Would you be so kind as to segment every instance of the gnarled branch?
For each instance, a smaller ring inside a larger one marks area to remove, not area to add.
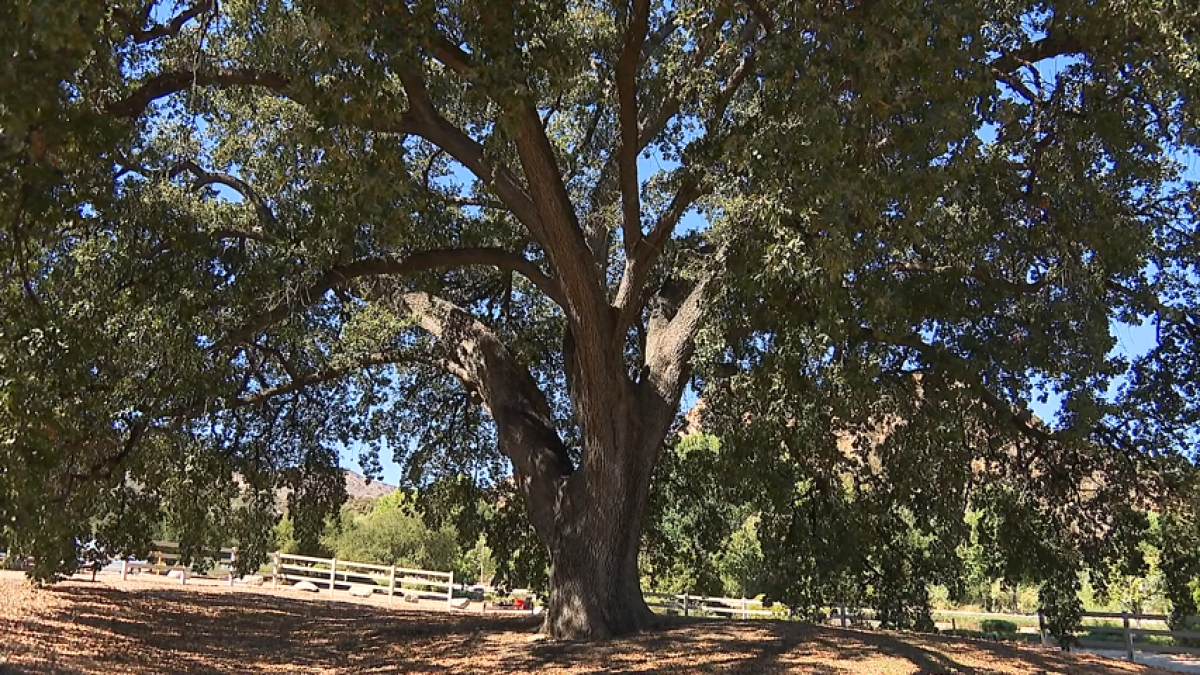
[[[277,220],[271,209],[257,192],[247,183],[241,179],[228,173],[207,171],[190,159],[177,164],[168,171],[168,176],[173,178],[184,172],[192,173],[196,178],[193,184],[193,189],[199,189],[213,184],[223,185],[238,193],[253,205],[261,225],[270,233],[276,230]]]
[[[1085,47],[1072,35],[1059,32],[1052,33],[1021,48],[1002,54],[991,62],[990,66],[1003,73],[1011,73],[1023,66],[1032,66],[1038,62],[1046,59],[1083,52]]]
[[[345,287],[357,278],[410,274],[429,270],[475,266],[489,266],[520,273],[558,304],[565,301],[556,281],[542,272],[535,263],[518,254],[496,248],[466,248],[462,249],[446,249],[417,252],[402,258],[369,258],[331,268],[306,288],[292,295],[293,301],[283,303],[253,319],[223,339],[217,346],[226,346],[246,341],[257,333],[315,302],[329,291]]]
[[[166,96],[198,86],[257,86],[266,88],[285,96],[291,94],[291,84],[287,78],[279,73],[246,68],[231,68],[200,72],[164,72],[144,81],[125,97],[109,103],[105,106],[106,112],[117,117],[135,118],[141,115],[151,103]]]
[[[150,17],[144,16],[135,19],[118,10],[114,9],[114,15],[124,19],[129,29],[130,35],[136,44],[145,44],[159,39],[177,36],[186,24],[206,13],[215,12],[216,8],[216,0],[198,0],[164,24],[154,23],[148,28],[144,27],[145,21]],[[147,16],[154,6],[154,2],[147,2],[146,10]]]

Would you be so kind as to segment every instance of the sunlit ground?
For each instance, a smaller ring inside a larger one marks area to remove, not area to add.
[[[80,578],[41,590],[30,587],[18,573],[0,573],[0,673],[473,673],[744,673],[879,674],[956,673],[965,675],[1051,673],[1067,675],[1164,672],[1120,662],[1041,649],[928,636],[866,632],[774,622],[691,621],[659,632],[597,644],[570,644],[540,641],[529,618],[497,618],[433,610],[415,611],[381,600],[354,602],[344,593],[310,595],[265,589],[231,589],[217,584],[182,587],[163,580],[122,582],[107,576],[94,583]]]

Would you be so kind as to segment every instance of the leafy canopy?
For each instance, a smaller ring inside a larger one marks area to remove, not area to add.
[[[260,554],[269,544],[276,487],[291,488],[297,534],[312,538],[344,497],[336,464],[342,446],[393,452],[413,484],[462,473],[472,486],[504,489],[510,458],[524,481],[535,457],[502,442],[493,387],[451,345],[504,345],[507,381],[533,382],[543,399],[518,402],[549,423],[565,468],[601,455],[588,402],[599,367],[651,390],[670,412],[686,381],[705,398],[704,426],[723,441],[697,471],[722,471],[758,515],[756,533],[785,600],[804,607],[828,600],[824,579],[913,579],[888,588],[890,607],[911,607],[969,534],[962,515],[972,505],[996,514],[991,532],[1011,574],[1074,580],[1082,563],[1123,556],[1145,524],[1140,510],[1166,504],[1192,470],[1198,403],[1196,189],[1183,161],[1199,142],[1200,44],[1195,8],[1185,2],[750,2],[260,1],[16,0],[0,7],[0,30],[13,40],[0,79],[0,523],[9,546],[40,556],[43,576],[69,565],[81,539],[132,550],[152,512],[174,510],[200,541],[214,524]],[[1146,324],[1156,337],[1146,353],[1121,353],[1112,326]],[[1035,420],[1029,406],[1044,391],[1062,403],[1054,420]],[[828,554],[848,539],[866,547],[858,561]]]

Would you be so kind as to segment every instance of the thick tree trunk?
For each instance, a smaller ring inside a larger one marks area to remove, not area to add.
[[[648,476],[633,474],[640,462],[623,466],[626,480],[597,489],[594,483],[585,500],[565,499],[560,508],[551,545],[550,603],[544,625],[544,631],[557,639],[599,639],[636,632],[651,626],[654,616],[643,600],[638,569],[638,558],[642,521],[649,483]],[[577,504],[582,508],[572,508],[572,503]]]
[[[560,639],[598,639],[637,631],[651,625],[654,617],[642,598],[638,568],[640,538],[652,472],[665,436],[678,407],[694,332],[657,318],[647,329],[645,366],[636,382],[628,377],[618,343],[589,335],[588,349],[577,350],[569,332],[564,344],[567,384],[583,444],[577,467],[557,431],[552,409],[528,369],[520,365],[487,327],[447,302],[421,293],[408,293],[396,299],[447,347],[445,367],[477,392],[495,421],[500,448],[513,462],[514,476],[527,508],[530,521],[551,556],[550,604],[544,627],[549,634]],[[699,316],[680,309],[675,318]]]
[[[550,603],[543,630],[553,637],[573,640],[602,639],[617,635],[633,633],[649,627],[655,617],[643,600],[637,566],[637,544],[630,544],[624,536],[613,537],[611,532],[587,534],[585,530],[578,538],[565,538],[561,549],[554,553],[550,582]]]
[[[638,568],[638,556],[651,476],[669,419],[669,415],[647,415],[630,396],[612,407],[612,438],[618,442],[615,447],[588,446],[581,466],[562,485],[553,508],[552,525],[538,528],[551,557],[550,601],[543,630],[555,638],[577,640],[599,639],[636,632],[650,626],[655,618],[643,601]]]

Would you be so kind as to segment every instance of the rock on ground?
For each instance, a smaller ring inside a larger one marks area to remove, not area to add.
[[[318,586],[308,581],[301,581],[296,583],[292,587],[292,589],[297,590],[311,592],[318,592],[319,590]]]
[[[356,597],[366,598],[370,597],[374,594],[374,590],[370,587],[360,585],[351,587],[349,591],[350,594]]]

